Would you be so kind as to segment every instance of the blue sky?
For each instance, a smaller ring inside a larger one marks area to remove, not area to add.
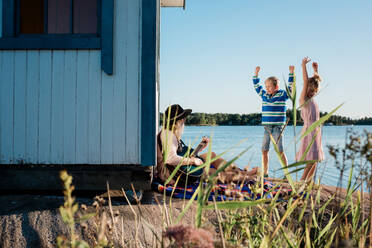
[[[192,108],[194,112],[219,113],[249,113],[260,112],[261,106],[260,99],[253,89],[251,78],[256,65],[261,65],[261,79],[276,75],[281,81],[280,87],[284,88],[283,77],[287,78],[289,64],[296,65],[297,82],[300,92],[302,85],[301,58],[308,56],[319,63],[319,71],[323,79],[322,88],[317,100],[321,111],[330,111],[343,102],[346,104],[336,113],[354,118],[372,115],[372,1],[368,0],[349,1],[343,0],[310,1],[270,0],[186,0],[186,10],[179,8],[161,8],[160,54],[160,112],[170,104],[177,103],[186,108]],[[309,73],[313,73],[310,66]]]

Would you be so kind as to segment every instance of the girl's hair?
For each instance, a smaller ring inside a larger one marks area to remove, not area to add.
[[[322,79],[318,73],[315,73],[314,76],[309,78],[308,81],[308,89],[310,89],[312,93],[313,94],[307,97],[313,97],[317,92],[319,88],[319,85],[322,80]]]
[[[272,83],[274,87],[277,87],[278,86],[280,82],[278,78],[274,76],[270,76],[272,77],[266,78],[268,79],[264,80]]]

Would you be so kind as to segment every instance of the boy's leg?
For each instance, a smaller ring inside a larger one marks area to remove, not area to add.
[[[273,134],[272,134],[274,138],[277,143],[277,146],[280,153],[281,157],[282,160],[285,165],[289,165],[288,164],[287,158],[284,152],[283,143],[283,137],[282,126],[275,126],[277,127],[273,128]]]
[[[264,175],[268,175],[268,165],[269,157],[268,153],[269,151],[262,150],[262,159],[263,169]]]
[[[271,129],[269,126],[265,126],[265,130],[264,135],[262,146],[262,163],[264,175],[268,175],[268,170],[269,158],[268,151],[269,153],[270,143],[270,134],[272,130]]]

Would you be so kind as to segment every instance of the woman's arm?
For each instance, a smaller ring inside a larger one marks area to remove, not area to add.
[[[182,165],[194,164],[195,165],[200,165],[203,163],[200,159],[193,157],[189,158],[187,157],[183,158],[183,157],[178,155],[177,152],[178,145],[178,141],[176,137],[171,131],[167,130],[164,131],[160,137],[163,145],[163,150],[166,146],[165,147],[166,139],[167,139],[168,146],[167,153],[167,158],[164,158],[165,162],[166,163],[170,165],[177,166],[182,160]],[[168,137],[165,136],[168,134]]]
[[[306,100],[306,96],[308,84],[308,75],[306,65],[309,61],[310,63],[310,58],[306,57],[304,59],[303,57],[302,63],[303,81],[304,82],[302,91],[301,93],[299,103],[300,101],[300,105],[302,105],[304,104]]]

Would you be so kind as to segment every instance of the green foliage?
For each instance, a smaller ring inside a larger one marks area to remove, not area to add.
[[[218,113],[193,113],[187,117],[186,125],[219,125],[223,126],[228,125],[261,125],[261,113],[240,114]],[[372,117],[365,117],[357,119],[352,119],[348,117],[337,115],[333,115],[323,123],[326,125],[372,125]],[[301,118],[299,118],[300,114],[300,110],[298,109],[293,113],[293,107],[296,108],[299,106],[292,105],[292,109],[287,110],[287,114],[286,114],[289,119],[288,125],[303,125],[303,122]],[[320,112],[320,118],[329,114],[328,112]],[[160,114],[160,124],[164,123],[163,122],[163,114]]]
[[[72,185],[72,176],[68,175],[68,173],[64,170],[60,172],[60,177],[63,182],[64,188],[64,205],[59,207],[59,209],[63,222],[67,224],[69,228],[70,234],[70,239],[60,236],[57,237],[57,246],[61,248],[69,248],[67,247],[76,248],[87,248],[89,247],[88,243],[83,240],[79,240],[75,232],[75,227],[76,223],[80,223],[89,219],[96,214],[87,214],[79,218],[76,215],[79,209],[78,203],[75,203],[75,197],[71,196],[75,186]]]
[[[321,199],[322,188],[311,181],[308,185],[304,182],[298,183],[293,181],[290,174],[296,171],[304,169],[302,165],[315,163],[317,161],[303,161],[315,139],[320,126],[328,123],[337,125],[348,124],[358,124],[356,120],[333,115],[342,105],[342,104],[329,113],[321,113],[319,121],[313,123],[299,139],[316,130],[316,132],[301,159],[301,160],[290,165],[285,165],[274,139],[270,136],[287,180],[294,193],[287,197],[285,201],[278,201],[279,193],[272,199],[263,199],[254,201],[238,201],[220,202],[213,205],[208,204],[209,195],[216,182],[216,176],[239,157],[244,151],[235,158],[227,163],[210,176],[205,176],[194,195],[187,205],[187,210],[197,195],[197,210],[194,223],[198,227],[202,226],[202,212],[214,209],[219,216],[222,211],[224,216],[220,222],[222,240],[226,240],[230,246],[255,247],[330,247],[342,239],[347,240],[351,239],[354,245],[364,246],[367,241],[367,235],[371,224],[369,219],[361,217],[363,205],[359,194],[356,203],[354,203],[353,194],[359,186],[351,183],[355,166],[355,157],[362,158],[361,161],[367,161],[369,166],[360,166],[359,180],[365,180],[365,184],[371,188],[372,145],[372,134],[367,134],[367,141],[362,147],[360,139],[342,149],[343,161],[337,165],[343,164],[340,178],[341,181],[345,166],[346,158],[354,159],[351,164],[348,183],[345,196],[342,201],[338,203],[336,193],[325,201]],[[260,114],[245,115],[231,114],[206,114],[194,113],[189,120],[188,124],[210,124],[209,120],[214,118],[216,125],[260,125]],[[294,111],[290,110],[286,113],[291,117],[290,125],[301,123],[297,118],[299,112],[296,108],[296,87],[294,82],[293,91],[289,93]],[[203,167],[208,169],[210,164],[210,157],[211,149],[209,146],[207,160]],[[260,188],[263,182],[259,180],[253,188]],[[358,151],[359,157],[349,151]],[[334,149],[331,153],[336,154],[339,150]],[[289,173],[289,167],[295,170]],[[181,213],[183,217],[186,210]],[[296,139],[296,131],[293,135]]]
[[[301,170],[300,166],[316,161],[300,161],[286,166],[281,158],[277,145],[271,136],[279,160],[285,173],[287,186],[293,188],[293,193],[284,197],[279,198],[283,189],[281,187],[273,198],[248,201],[232,201],[210,204],[209,197],[217,182],[218,173],[222,172],[250,148],[246,148],[234,158],[223,165],[213,173],[209,173],[210,166],[213,161],[223,156],[228,150],[212,159],[212,142],[209,143],[206,162],[191,172],[203,168],[205,172],[197,189],[191,199],[185,204],[183,209],[176,219],[175,223],[181,222],[186,213],[196,201],[195,226],[199,228],[203,226],[203,214],[207,211],[215,211],[218,217],[221,239],[224,248],[226,239],[227,247],[326,247],[337,246],[340,240],[350,240],[353,246],[366,247],[369,243],[368,234],[371,230],[371,220],[364,216],[365,204],[360,192],[354,197],[359,185],[366,185],[371,190],[372,177],[371,173],[372,163],[372,134],[365,131],[365,136],[350,136],[344,148],[330,148],[330,155],[335,158],[336,167],[340,169],[340,182],[344,173],[349,169],[349,178],[345,195],[340,197],[337,192],[326,199],[322,199],[322,187],[313,183],[295,182],[292,178],[288,169]],[[71,184],[73,179],[65,171],[60,173],[64,184],[65,204],[59,209],[63,220],[68,226],[71,234],[69,239],[58,237],[57,241],[58,247],[89,247],[85,241],[79,240],[75,232],[75,224],[92,217],[88,215],[79,218],[75,217],[79,207],[72,195],[74,188]],[[218,125],[255,125],[260,123],[260,114],[247,115],[231,114],[216,114],[194,113],[189,119],[189,124]],[[329,113],[323,113],[319,121],[310,126],[305,135],[326,123],[342,124],[345,120],[333,115],[341,105]],[[164,194],[164,212],[168,215],[163,227],[173,224],[172,207],[171,197],[169,201],[169,210],[165,203],[167,198]],[[175,168],[166,183],[174,179],[177,183],[179,178],[175,178],[177,170],[181,167],[182,160]],[[105,247],[109,243],[104,238],[104,227],[97,247]],[[253,192],[262,192],[262,177],[252,188]],[[153,232],[156,237],[157,247],[165,247],[164,241]],[[296,111],[289,111],[295,124],[299,122],[296,117],[300,114]],[[296,94],[295,86],[290,98],[295,109]],[[304,155],[301,160],[305,158],[311,144],[316,140],[314,136]],[[165,162],[168,152],[165,145],[163,155]],[[173,124],[169,122],[164,125],[168,128]],[[140,217],[133,210],[136,220]],[[166,144],[169,137],[166,137]]]

